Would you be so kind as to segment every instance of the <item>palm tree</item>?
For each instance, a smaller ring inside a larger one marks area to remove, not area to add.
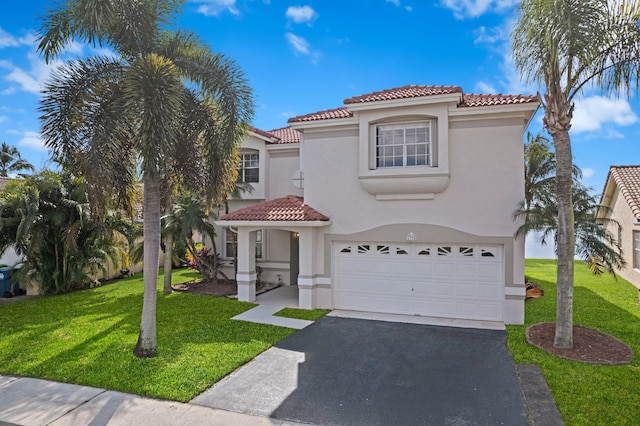
[[[6,177],[11,173],[15,173],[22,170],[35,171],[34,166],[22,158],[18,150],[13,146],[8,145],[5,141],[0,146],[0,177]]]
[[[185,176],[185,185],[201,189],[209,203],[220,193],[220,176],[225,175],[228,161],[242,138],[253,113],[253,103],[251,91],[242,73],[231,59],[215,53],[192,32],[169,30],[185,0],[69,0],[45,16],[39,39],[39,51],[47,61],[53,59],[72,40],[110,47],[117,55],[70,61],[56,71],[47,86],[40,106],[43,138],[55,160],[87,180],[93,205],[104,205],[104,197],[114,193],[124,201],[134,185],[137,166],[141,171],[144,190],[144,295],[140,334],[133,354],[140,357],[154,357],[157,351],[156,300],[160,236],[160,186],[178,172]]]
[[[170,235],[173,242],[178,245],[184,246],[188,254],[193,257],[197,256],[196,242],[193,238],[194,231],[209,237],[213,242],[215,239],[215,228],[211,221],[211,216],[208,208],[201,198],[190,191],[186,191],[179,195],[170,213],[162,218],[164,224],[163,233],[168,236]],[[171,250],[167,249],[167,255]]]
[[[640,73],[639,62],[640,30],[637,25],[640,15],[640,5],[634,0],[611,1],[603,0],[523,0],[520,5],[518,20],[512,35],[512,49],[516,66],[526,81],[543,84],[546,90],[543,103],[544,112],[543,125],[553,140],[555,149],[558,214],[557,251],[557,301],[554,346],[562,348],[571,348],[573,344],[573,258],[575,246],[574,211],[572,199],[572,153],[569,133],[576,96],[582,95],[585,85],[592,85],[611,93],[625,90],[627,94],[632,83],[636,82]]]
[[[525,190],[524,209],[529,210],[535,202],[553,190],[554,183],[554,175],[556,166],[555,157],[549,146],[550,142],[547,138],[539,134],[535,136],[528,132],[524,148],[525,158]]]
[[[13,246],[18,254],[23,255],[23,265],[17,273],[25,282],[35,282],[44,293],[52,294],[65,293],[90,281],[90,277],[100,270],[104,271],[103,265],[116,257],[116,245],[112,231],[104,221],[94,219],[90,214],[85,186],[83,180],[45,171],[22,180],[9,183],[0,197],[0,252],[4,252],[9,246]]]
[[[574,183],[572,196],[574,211],[576,248],[575,252],[587,265],[594,275],[599,275],[605,272],[615,275],[615,270],[623,268],[625,263],[620,246],[615,236],[606,229],[608,224],[618,225],[614,220],[605,218],[597,218],[597,211],[607,208],[599,205],[597,199],[591,194],[590,189],[583,186],[576,179]],[[523,236],[535,230],[541,234],[541,244],[547,244],[551,239],[557,254],[558,240],[558,205],[555,193],[555,184],[550,191],[546,191],[537,195],[534,202],[527,208],[524,203],[514,214],[516,219],[524,219],[524,224],[517,229],[516,236]]]

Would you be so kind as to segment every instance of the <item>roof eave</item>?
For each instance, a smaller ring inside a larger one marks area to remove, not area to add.
[[[275,228],[294,228],[322,227],[332,225],[332,220],[322,221],[257,221],[235,220],[217,220],[213,222],[218,226],[249,227],[262,229]]]
[[[358,111],[389,108],[442,103],[447,103],[451,102],[458,103],[462,100],[462,93],[458,92],[454,93],[431,95],[394,99],[388,100],[372,101],[352,103],[345,104],[345,107],[352,111]]]

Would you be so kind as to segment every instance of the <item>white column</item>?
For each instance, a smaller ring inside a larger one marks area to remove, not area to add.
[[[256,282],[255,259],[255,253],[256,231],[251,232],[249,228],[239,227],[237,237],[237,248],[238,254],[237,258],[238,264],[236,279],[238,287],[238,300],[252,302],[256,301]]]
[[[299,232],[299,274],[298,278],[299,298],[299,308],[304,309],[314,309],[316,304],[315,297],[315,283],[314,258],[315,228],[301,228]]]

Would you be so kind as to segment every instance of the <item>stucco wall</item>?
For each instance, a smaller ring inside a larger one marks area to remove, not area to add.
[[[625,268],[616,272],[622,277],[640,289],[640,271],[633,268],[633,231],[640,231],[640,225],[634,223],[634,217],[628,204],[616,187],[610,203],[611,208],[610,217],[618,222],[622,228],[622,235],[621,246],[626,264]],[[614,225],[610,224],[607,229],[617,238],[618,234],[618,227]]]
[[[450,180],[447,188],[430,200],[405,200],[379,201],[362,187],[358,178],[358,138],[354,128],[332,133],[329,138],[318,132],[306,132],[304,138],[305,201],[314,208],[332,219],[332,226],[325,231],[338,234],[358,232],[392,223],[423,223],[439,225],[477,235],[512,237],[519,224],[513,221],[512,214],[523,197],[524,180],[522,122],[501,120],[498,126],[491,126],[491,121],[484,121],[482,127],[449,128],[449,170]]]

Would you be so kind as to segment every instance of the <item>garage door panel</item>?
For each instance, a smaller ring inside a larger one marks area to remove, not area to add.
[[[501,321],[502,317],[503,279],[504,269],[502,247],[496,246],[465,244],[394,244],[369,242],[371,243],[343,243],[334,247],[334,308],[400,314]]]

